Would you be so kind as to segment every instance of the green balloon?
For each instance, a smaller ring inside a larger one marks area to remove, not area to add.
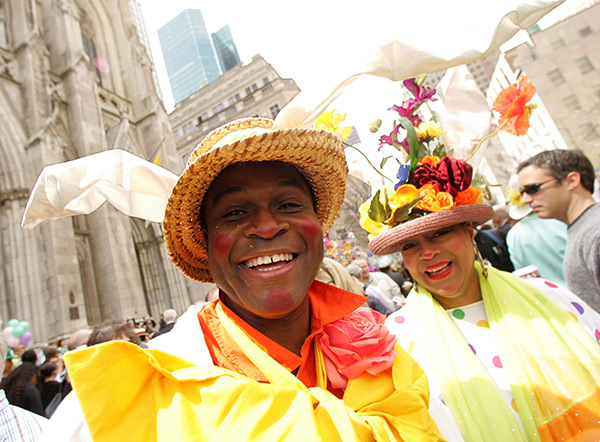
[[[17,325],[17,326],[13,328],[13,336],[17,337],[21,337],[25,332],[26,331],[21,325]]]
[[[17,319],[10,319],[7,324],[7,327],[13,327],[13,328],[19,325],[20,323],[21,322]]]
[[[29,323],[26,321],[21,321],[19,325],[24,328],[24,331],[27,331],[29,327]]]

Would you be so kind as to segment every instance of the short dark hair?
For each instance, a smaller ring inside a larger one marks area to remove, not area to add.
[[[52,375],[52,374],[56,369],[57,371],[57,365],[51,362],[46,362],[39,367],[39,371],[40,375],[43,379],[47,378]]]
[[[520,163],[517,168],[517,173],[526,167],[530,166],[534,166],[545,169],[555,178],[561,181],[571,172],[579,172],[582,186],[592,194],[594,191],[595,172],[592,164],[588,158],[579,150],[572,150],[556,149],[541,152]]]

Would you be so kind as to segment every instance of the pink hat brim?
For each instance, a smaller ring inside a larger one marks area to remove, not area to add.
[[[400,243],[417,235],[450,226],[470,221],[477,225],[485,222],[492,218],[494,212],[492,207],[486,204],[475,204],[460,206],[446,210],[442,210],[401,224],[375,237],[369,244],[369,249],[376,255],[385,255],[400,251]]]

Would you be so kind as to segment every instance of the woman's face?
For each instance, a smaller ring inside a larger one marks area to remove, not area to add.
[[[475,234],[474,230],[470,224],[460,224],[420,234],[401,243],[400,247],[406,268],[417,282],[428,290],[445,309],[454,308],[472,303],[482,299],[477,274],[474,266],[475,254],[473,240]]]

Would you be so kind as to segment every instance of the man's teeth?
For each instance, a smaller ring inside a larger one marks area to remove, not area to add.
[[[254,258],[249,260],[244,263],[247,267],[252,268],[257,267],[255,266],[270,264],[285,261],[285,262],[293,260],[293,255],[289,253],[280,253],[282,254],[277,254],[270,256],[265,256]]]
[[[446,270],[451,264],[451,262],[448,262],[436,268],[432,269],[426,270],[426,273],[433,275],[440,273]]]

